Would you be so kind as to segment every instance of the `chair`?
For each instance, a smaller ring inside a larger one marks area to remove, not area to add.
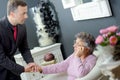
[[[109,80],[108,77],[103,76],[103,73],[102,75],[101,71],[99,67],[103,62],[104,60],[101,52],[97,50],[95,50],[93,54],[97,56],[98,58],[96,64],[92,70],[84,77],[75,79],[76,80]],[[67,74],[65,73],[60,74],[62,73],[58,74],[53,74],[49,76],[42,79],[40,80],[67,80]],[[99,48],[98,46],[97,48]]]
[[[102,72],[105,76],[110,76],[109,79],[110,80],[120,80],[120,61],[114,61],[116,62],[111,62],[107,64],[104,64],[100,67]]]

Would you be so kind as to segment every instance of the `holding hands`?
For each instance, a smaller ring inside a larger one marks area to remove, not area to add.
[[[26,66],[24,68],[24,72],[41,72],[42,70],[40,66],[33,62],[31,63],[30,63]]]

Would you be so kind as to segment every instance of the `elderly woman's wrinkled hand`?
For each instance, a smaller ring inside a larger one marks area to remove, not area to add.
[[[84,53],[85,49],[85,47],[78,47],[77,49],[76,47],[75,53],[74,51],[75,56],[79,57]]]

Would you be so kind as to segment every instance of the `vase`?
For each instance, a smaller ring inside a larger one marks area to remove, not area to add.
[[[119,64],[120,66],[120,61],[116,61],[114,58],[117,52],[118,54],[120,52],[119,48],[120,50],[120,46],[113,46],[107,45],[109,46],[104,46],[104,47],[99,45],[97,48],[100,53],[101,53],[101,57],[103,61],[102,62],[99,66],[99,68],[101,71],[103,75],[108,76],[109,76],[109,80],[118,80],[118,78],[120,74],[119,73],[118,75],[120,67]],[[118,67],[119,69],[117,69]]]
[[[107,46],[102,46],[98,45],[97,48],[97,49],[101,55],[102,58],[104,62],[102,63],[105,64],[111,62],[115,61],[113,60],[114,50],[115,50],[114,46],[109,45]]]

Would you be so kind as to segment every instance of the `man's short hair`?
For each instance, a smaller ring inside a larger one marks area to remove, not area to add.
[[[7,7],[7,15],[9,15],[11,11],[14,12],[18,7],[19,6],[24,6],[22,7],[27,6],[26,2],[22,0],[8,0]]]

